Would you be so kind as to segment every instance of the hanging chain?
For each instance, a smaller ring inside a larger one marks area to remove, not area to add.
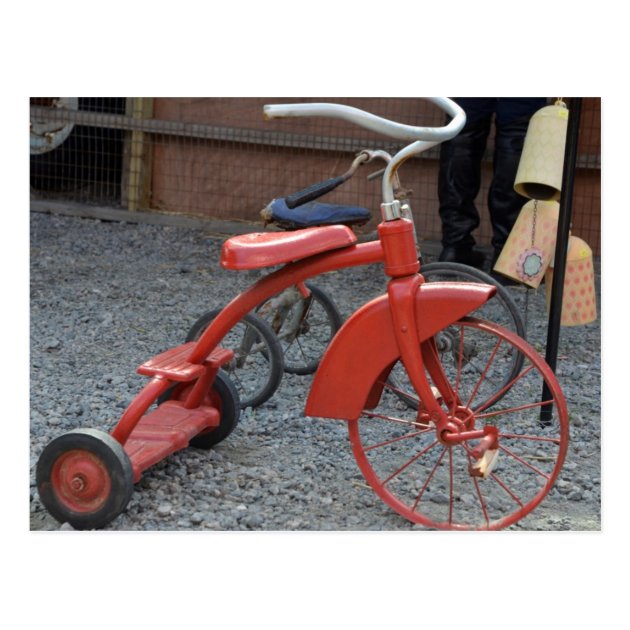
[[[525,333],[527,336],[528,323],[529,301],[531,289],[528,285],[524,285],[525,287],[525,294],[524,317],[524,321]],[[534,204],[532,220],[532,224],[531,245],[533,249],[535,242],[535,236],[537,221],[537,204],[538,200],[534,200]]]
[[[537,201],[539,200],[534,200],[533,216],[532,223],[532,225],[531,246],[534,247],[535,243],[535,237],[537,218]]]

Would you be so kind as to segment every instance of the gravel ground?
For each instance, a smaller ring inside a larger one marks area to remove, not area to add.
[[[36,213],[31,214],[31,371],[30,530],[69,529],[69,525],[56,523],[40,503],[33,474],[40,452],[54,437],[71,429],[89,427],[111,430],[127,405],[146,381],[135,373],[138,365],[151,356],[182,342],[190,326],[204,311],[221,306],[259,273],[221,271],[217,262],[223,238],[201,230],[93,220]],[[389,509],[365,484],[351,453],[345,423],[303,417],[303,405],[311,377],[286,375],[274,397],[258,409],[244,411],[239,424],[229,438],[209,451],[185,449],[150,468],[139,481],[125,512],[106,527],[112,530],[420,530]],[[557,374],[570,407],[571,439],[568,456],[559,481],[542,504],[532,513],[511,528],[519,530],[600,530],[600,320],[591,325],[562,329]],[[346,317],[360,304],[383,291],[386,284],[381,270],[368,267],[332,273],[317,279],[317,284],[332,294]],[[544,352],[547,322],[544,307],[544,290],[533,291],[510,289],[524,310],[527,299],[527,340]]]

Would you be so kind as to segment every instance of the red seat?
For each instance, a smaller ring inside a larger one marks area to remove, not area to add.
[[[221,266],[227,269],[242,270],[269,267],[302,259],[323,252],[353,245],[357,242],[357,237],[351,229],[342,225],[309,228],[288,232],[254,233],[232,237],[224,243],[221,255]]]

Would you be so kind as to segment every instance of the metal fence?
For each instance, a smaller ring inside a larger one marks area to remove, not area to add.
[[[382,116],[413,125],[443,125],[443,115],[427,102],[412,98],[150,98],[111,97],[105,98],[30,98],[31,141],[30,180],[32,202],[41,206],[49,202],[207,218],[260,222],[259,212],[270,200],[346,171],[354,154],[364,148],[381,148],[393,153],[399,145],[341,121],[326,119],[292,119],[264,121],[262,110],[265,103],[330,101],[353,105]],[[573,207],[573,233],[587,241],[598,255],[600,251],[600,151],[601,99],[584,98]],[[438,151],[434,149],[404,164],[400,173],[403,186],[412,191],[411,202],[421,239],[439,242],[441,235],[437,195]],[[326,197],[327,201],[367,206],[375,217],[363,229],[371,232],[378,221],[380,198],[379,180],[367,180],[367,169]],[[489,244],[491,233],[485,201],[492,170],[492,136],[488,142],[478,203],[483,220],[475,236],[480,245]]]

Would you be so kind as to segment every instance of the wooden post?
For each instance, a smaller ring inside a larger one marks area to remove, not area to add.
[[[122,187],[122,204],[132,211],[149,208],[151,197],[151,171],[152,155],[151,146],[147,139],[146,133],[141,131],[132,131],[127,134],[125,142]],[[127,99],[126,114],[136,119],[145,118],[151,118],[153,114],[153,98],[132,97]]]

